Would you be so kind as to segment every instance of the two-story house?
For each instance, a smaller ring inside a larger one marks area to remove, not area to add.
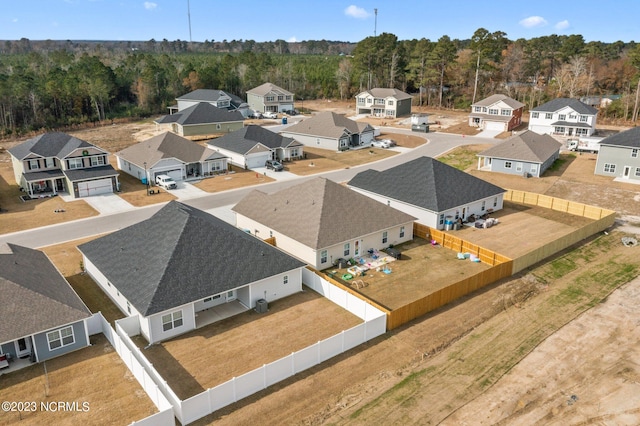
[[[640,127],[636,127],[631,129],[605,138],[601,141],[596,164],[595,174],[612,177],[617,179],[631,181],[635,183],[640,182]]]
[[[171,114],[184,110],[201,102],[206,102],[218,108],[233,111],[237,110],[246,118],[250,113],[248,104],[237,96],[221,90],[209,89],[197,89],[193,91],[181,96],[176,99],[177,104],[169,107],[170,113]]]
[[[411,103],[412,97],[408,94],[393,88],[374,88],[363,92],[356,95],[356,114],[365,114],[380,117],[390,117],[394,118],[398,117],[411,115]]]
[[[248,91],[247,92],[247,103],[252,110],[259,112],[271,112],[278,113],[293,110],[295,98],[293,93],[286,90],[271,83],[265,83]]]
[[[522,116],[525,105],[522,103],[502,94],[495,94],[471,105],[471,113],[469,116],[469,126],[478,127],[485,130],[494,130],[503,132],[512,130],[521,124]]]
[[[549,134],[555,137],[564,137],[581,136],[585,137],[592,136],[595,132],[596,127],[597,109],[583,103],[576,99],[566,98],[557,98],[531,110],[528,129],[540,134]]]
[[[108,152],[85,141],[64,133],[53,132],[40,135],[10,149],[11,158],[16,182],[22,190],[34,198],[61,193],[68,193],[75,198],[114,192],[119,188],[118,173],[109,163]]]

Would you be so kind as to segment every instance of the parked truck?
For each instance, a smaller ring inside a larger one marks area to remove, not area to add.
[[[584,138],[576,139],[571,139],[567,141],[567,147],[570,151],[583,152],[588,152],[595,153],[599,152],[600,147],[600,143],[603,138],[588,138]]]

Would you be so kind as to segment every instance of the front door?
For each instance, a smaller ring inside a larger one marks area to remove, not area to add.
[[[573,134],[573,130],[575,129],[571,128],[568,128],[568,136],[572,136]]]
[[[623,175],[624,178],[629,178],[630,171],[630,167],[629,166],[625,166],[624,168]]]
[[[23,358],[29,356],[31,353],[31,343],[29,338],[22,338],[15,341],[16,352],[16,356],[19,358]]]

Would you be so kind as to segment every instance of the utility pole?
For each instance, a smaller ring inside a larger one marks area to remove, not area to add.
[[[189,34],[190,44],[192,41],[191,25],[190,14],[190,2],[191,1],[187,0],[188,10],[188,20],[189,30]]]
[[[374,37],[378,36],[377,35],[377,15],[378,9],[376,8],[374,8],[374,13],[375,17],[374,22]]]

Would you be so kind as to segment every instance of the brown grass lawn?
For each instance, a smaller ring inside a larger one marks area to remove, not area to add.
[[[309,175],[334,170],[343,169],[384,159],[398,154],[397,152],[389,150],[377,148],[365,148],[357,150],[341,151],[335,151],[304,146],[304,152],[306,155],[306,159],[298,160],[284,163],[285,170],[301,176]]]
[[[388,139],[392,140],[396,142],[397,146],[401,147],[410,148],[415,148],[424,144],[428,141],[420,136],[409,135],[401,133],[385,132],[381,132],[380,136],[376,139]]]
[[[205,178],[193,185],[204,191],[212,193],[261,184],[276,181],[267,175],[257,173],[250,170],[241,169],[237,167],[232,167],[233,173],[220,175],[213,177]]]
[[[144,354],[167,381],[178,397],[184,399],[281,358],[361,323],[360,319],[306,287],[303,292],[270,303],[268,313],[258,314],[252,310],[188,333],[144,350]],[[138,335],[134,340],[139,347],[145,347],[148,342]]]
[[[1,376],[0,393],[2,401],[36,401],[38,409],[34,412],[0,412],[0,423],[4,425],[41,425],[45,424],[66,425],[85,425],[128,424],[146,417],[157,412],[156,408],[110,344],[102,334],[91,336],[91,346],[60,357]],[[84,402],[88,403],[88,410],[76,412],[47,412],[40,409],[40,402],[60,402],[77,402],[81,408]]]

